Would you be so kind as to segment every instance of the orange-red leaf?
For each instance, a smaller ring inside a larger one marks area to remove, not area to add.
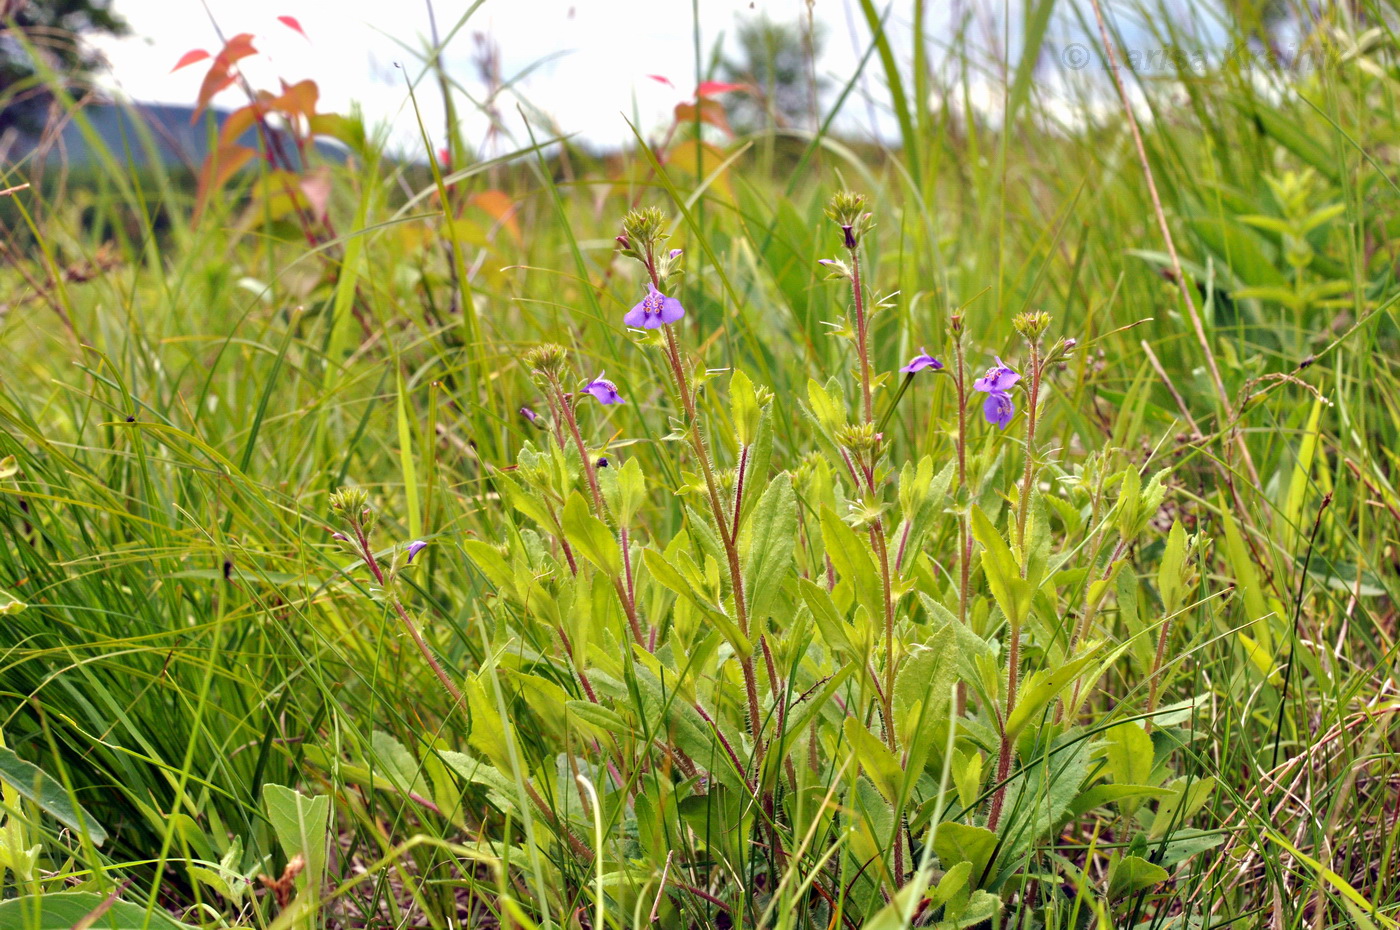
[[[301,25],[295,17],[288,15],[281,15],[276,17],[279,22],[302,35],[305,38],[309,39]]]
[[[221,146],[207,157],[201,171],[197,190],[196,217],[200,214],[211,193],[219,188],[240,168],[257,155],[255,150],[240,146]]]
[[[219,148],[232,148],[247,129],[253,126],[255,122],[267,113],[267,107],[260,103],[252,103],[235,110],[227,116],[220,130],[219,141]]]
[[[716,126],[729,136],[733,135],[724,107],[719,101],[705,98],[699,98],[696,104],[686,103],[677,104],[674,110],[674,118],[679,125],[694,122],[697,117],[697,104],[700,121]]]
[[[197,97],[196,106],[190,122],[194,124],[215,95],[233,84],[235,79],[232,69],[220,60],[216,59],[203,81]]]
[[[232,85],[237,77],[234,66],[237,61],[256,53],[252,44],[253,36],[249,33],[241,33],[232,37],[215,57],[209,71],[206,75],[200,89],[191,122],[194,123],[216,94]]]
[[[742,84],[711,81],[701,82],[696,91],[697,98],[706,98],[733,91],[747,90],[747,85]]]
[[[194,49],[185,53],[171,70],[172,73],[197,62],[211,57],[208,51],[201,49]]]
[[[240,33],[230,38],[217,57],[222,62],[229,64],[256,53],[256,50],[252,44],[253,37],[252,33]]]
[[[509,196],[500,190],[490,189],[473,194],[469,201],[472,205],[481,209],[493,218],[496,223],[505,227],[519,243],[521,239],[521,231],[516,218],[517,206]]]
[[[319,95],[319,90],[315,80],[307,79],[290,86],[282,81],[283,94],[272,101],[273,106],[289,115],[299,115],[309,119],[314,114]]]

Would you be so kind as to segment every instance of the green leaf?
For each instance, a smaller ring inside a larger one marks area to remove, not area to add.
[[[844,405],[815,380],[809,379],[807,384],[808,402],[811,410],[819,425],[832,434],[847,421]]]
[[[790,572],[797,535],[797,516],[795,495],[788,475],[782,473],[768,486],[750,519],[747,560],[744,574],[749,615],[751,621],[765,619],[780,599],[782,582]]]
[[[929,907],[934,908],[941,907],[960,891],[967,887],[971,880],[972,862],[964,860],[948,868],[943,876],[929,895]]]
[[[1039,669],[1022,683],[1020,695],[1014,710],[1007,716],[1006,733],[1012,741],[1052,701],[1075,679],[1083,668],[1097,655],[1102,644],[1090,644],[1080,656],[1050,669]]]
[[[999,896],[983,890],[977,890],[971,896],[964,907],[959,908],[956,917],[939,921],[934,930],[961,930],[969,927],[984,926],[1001,912],[1003,903]]]
[[[861,655],[854,642],[854,631],[841,615],[827,590],[806,578],[799,578],[797,582],[799,592],[810,611],[820,634],[829,649],[846,659],[858,659]]]
[[[1169,832],[1186,824],[1193,815],[1206,803],[1216,784],[1214,775],[1193,780],[1183,777],[1165,786],[1173,790],[1173,794],[1163,799],[1159,804],[1149,832],[1149,839],[1155,841],[1167,836]]]
[[[1106,770],[1116,784],[1127,785],[1150,785],[1154,762],[1154,748],[1151,738],[1137,722],[1128,722],[1111,728],[1104,733],[1106,753]],[[1125,811],[1130,814],[1137,808],[1136,803],[1125,804]]]
[[[109,902],[107,895],[88,892],[49,892],[41,895],[25,896],[0,902],[0,927],[28,930],[68,930],[83,923],[84,919]],[[89,930],[193,930],[193,926],[177,921],[157,906],[148,916],[146,907],[129,901],[113,900],[101,915],[88,924]]]
[[[820,524],[824,547],[839,577],[853,588],[857,603],[865,607],[871,618],[882,622],[885,615],[881,582],[867,545],[829,507],[823,506],[820,515]]]
[[[651,577],[665,587],[688,600],[710,618],[740,655],[746,657],[752,653],[752,643],[740,631],[734,620],[706,600],[697,586],[691,583],[659,552],[649,548],[642,551],[643,562]]]
[[[419,538],[422,534],[422,517],[419,499],[419,486],[413,454],[412,419],[409,412],[409,396],[401,370],[397,374],[397,430],[401,471],[410,538]]]
[[[952,625],[943,625],[924,643],[912,644],[896,675],[893,700],[896,727],[903,743],[910,751],[911,768],[915,759],[923,759],[930,748],[929,739],[947,719],[946,710],[957,675],[957,656]]]
[[[896,804],[900,801],[904,773],[899,761],[885,744],[865,728],[857,718],[847,716],[843,722],[844,733],[866,775],[889,803]]]
[[[631,733],[632,729],[630,724],[614,711],[600,704],[582,700],[570,700],[564,705],[568,712],[605,734],[626,735]]]
[[[971,522],[973,535],[982,546],[981,559],[987,582],[998,605],[1013,627],[1018,629],[1028,614],[1035,589],[1035,581],[1020,577],[1020,568],[1008,545],[980,507],[973,505]]]
[[[1135,855],[1129,855],[1115,862],[1110,870],[1108,895],[1111,902],[1148,890],[1169,878],[1169,873],[1161,867]]]
[[[20,600],[8,591],[4,589],[0,589],[0,616],[4,616],[18,613],[26,609],[28,605]]]
[[[646,500],[646,481],[638,458],[632,456],[620,467],[601,468],[597,470],[598,481],[608,507],[619,525],[628,528]]]
[[[531,519],[557,537],[561,531],[558,519],[537,491],[524,489],[504,472],[497,470],[492,472],[492,481],[512,507]]]
[[[1158,592],[1163,604],[1164,617],[1171,617],[1181,608],[1184,598],[1183,575],[1187,545],[1186,532],[1179,522],[1174,519],[1158,571]]]
[[[756,439],[758,427],[762,411],[757,394],[751,381],[741,369],[735,368],[731,376],[730,383],[730,395],[732,415],[737,443],[741,448],[751,446]]]
[[[491,584],[501,591],[507,593],[515,593],[514,572],[495,546],[478,540],[464,539],[461,543],[463,550],[474,565],[478,568]]]
[[[381,775],[401,792],[427,796],[428,790],[418,763],[408,749],[402,743],[386,732],[377,729],[372,732],[370,748],[375,762]]]
[[[263,791],[264,808],[276,836],[288,859],[301,854],[306,864],[305,869],[298,875],[296,881],[299,893],[311,889],[313,895],[319,894],[325,868],[330,824],[331,800],[328,795],[308,797],[288,787],[274,784],[265,784]]]
[[[1170,794],[1169,790],[1153,786],[1114,783],[1097,785],[1081,793],[1070,806],[1069,812],[1072,817],[1077,817],[1104,805],[1129,799],[1160,797]]]
[[[937,825],[937,834],[932,845],[944,869],[949,869],[961,861],[971,863],[970,879],[973,884],[979,881],[984,873],[998,842],[997,834],[983,827],[967,825],[954,822],[944,822]]]
[[[60,781],[48,775],[39,767],[20,758],[10,749],[0,745],[0,779],[42,810],[79,834],[86,834],[96,846],[102,845],[107,837],[106,831],[89,812],[73,800],[68,791]]]
[[[619,576],[622,570],[621,553],[618,542],[606,525],[590,512],[588,504],[579,492],[573,492],[564,506],[562,523],[565,536],[575,549],[601,570],[613,578]]]

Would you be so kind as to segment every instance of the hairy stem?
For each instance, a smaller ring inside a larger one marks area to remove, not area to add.
[[[594,511],[599,520],[607,523],[606,505],[597,480],[596,468],[587,451],[577,424],[572,398],[566,395],[558,383],[554,382],[553,387],[558,396],[558,403],[579,455],[591,494]],[[620,530],[619,541],[627,574],[627,581],[614,577],[612,583],[623,608],[635,642],[643,645],[645,641],[636,611],[635,602],[631,592],[630,563],[625,529]]]

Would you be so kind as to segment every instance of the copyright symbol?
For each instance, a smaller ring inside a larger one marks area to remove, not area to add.
[[[1072,70],[1078,71],[1084,69],[1090,62],[1090,52],[1083,44],[1073,43],[1065,48],[1061,55],[1062,64]]]

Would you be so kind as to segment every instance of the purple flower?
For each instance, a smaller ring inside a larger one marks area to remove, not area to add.
[[[1003,363],[1001,359],[997,357],[995,366],[989,369],[985,376],[975,381],[973,386],[975,390],[990,393],[1006,393],[1020,380],[1021,376]]]
[[[987,420],[999,428],[1004,429],[1014,416],[1015,410],[1014,403],[1008,394],[1002,393],[989,393],[984,405],[984,414]]]
[[[520,415],[532,424],[536,423],[538,416],[529,406],[522,406],[518,411]]]
[[[416,555],[424,548],[428,546],[428,542],[421,540],[413,540],[407,547],[408,556],[406,562],[411,563]]]
[[[601,375],[591,381],[582,389],[582,393],[591,394],[599,403],[604,405],[621,404],[626,402],[620,397],[615,383],[605,379]]]
[[[998,356],[996,366],[989,369],[986,375],[974,382],[973,389],[989,394],[983,408],[986,419],[999,428],[1004,429],[1014,416],[1015,406],[1008,392],[1022,378],[1019,374],[1005,365]]]
[[[656,289],[654,285],[648,283],[648,293],[624,317],[624,324],[637,328],[656,328],[678,321],[686,314],[679,300],[665,295]]]
[[[600,468],[610,467],[610,463],[608,457],[599,457],[595,463],[595,467]]]
[[[940,361],[928,354],[926,349],[921,347],[920,354],[911,359],[908,364],[900,368],[901,372],[911,374],[926,368],[931,368],[935,370],[942,369],[943,365]]]

